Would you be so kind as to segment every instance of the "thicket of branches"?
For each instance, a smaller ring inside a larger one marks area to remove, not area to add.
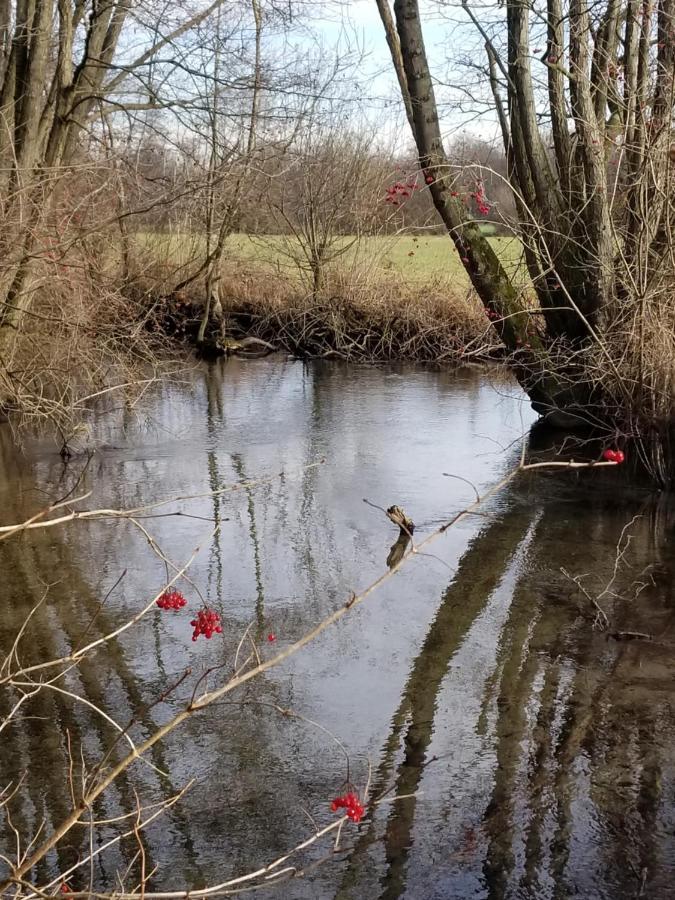
[[[326,48],[304,11],[268,0],[241,0],[233,5],[200,0],[171,9],[152,0],[8,0],[0,5],[0,403],[32,422],[51,419],[65,435],[74,429],[87,397],[102,390],[151,376],[157,358],[171,355],[157,325],[157,299],[186,296],[202,305],[198,338],[222,327],[224,279],[232,286],[229,240],[234,232],[286,235],[280,251],[289,263],[297,296],[325,300],[335,291],[364,295],[365,270],[354,271],[349,285],[345,266],[337,282],[329,277],[350,254],[353,238],[371,234],[396,234],[405,229],[437,230],[431,201],[413,154],[390,149],[377,138],[383,99],[370,97],[358,42],[346,29],[335,46]],[[489,147],[464,141],[456,157],[505,169]],[[392,183],[415,180],[417,189],[395,206],[383,202]],[[503,188],[493,216],[503,219],[511,201]],[[489,187],[497,197],[502,181],[495,176]]]

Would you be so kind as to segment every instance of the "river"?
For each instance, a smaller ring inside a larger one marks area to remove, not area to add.
[[[291,859],[303,876],[263,889],[263,896],[345,900],[410,898],[667,898],[675,896],[673,509],[666,500],[621,485],[619,470],[521,474],[474,515],[464,518],[307,647],[185,723],[116,781],[90,811],[95,820],[112,820],[189,787],[184,796],[146,829],[143,848],[149,891],[212,885],[268,864],[336,818],[329,803],[352,783],[361,794],[369,781],[371,801],[361,824],[345,823],[336,853],[330,835]],[[169,559],[181,564],[199,547],[187,581],[177,583],[189,605],[178,612],[156,610],[25,703],[0,738],[0,793],[10,782],[18,787],[7,808],[23,841],[51,833],[103,756],[111,766],[125,745],[89,703],[104,709],[139,742],[184,705],[202,672],[216,686],[231,669],[239,640],[248,627],[262,659],[280,652],[384,571],[396,530],[379,508],[398,504],[414,519],[418,541],[466,506],[480,492],[516,466],[534,416],[518,389],[497,375],[321,362],[307,365],[276,358],[206,365],[148,393],[137,405],[112,408],[91,427],[92,460],[77,455],[65,467],[46,438],[32,437],[19,450],[7,426],[0,426],[0,523],[18,522],[70,491],[92,494],[77,508],[131,508],[172,497],[190,497],[138,520]],[[166,568],[138,527],[126,520],[81,520],[0,541],[3,607],[0,623],[0,655],[6,653],[37,602],[17,652],[25,664],[64,654],[114,629],[150,601],[166,581]],[[128,871],[127,887],[139,876],[139,842],[132,836],[100,853],[68,880],[72,890],[111,889],[116,874]],[[119,834],[120,823],[103,823],[93,831],[78,825],[31,873],[42,884]],[[189,622],[201,596],[223,619],[223,635],[192,642]],[[7,819],[0,818],[0,853],[14,855],[16,841]],[[20,695],[0,686],[0,720]],[[609,617],[609,628],[596,628],[594,600]],[[652,639],[617,640],[618,632],[641,632]],[[162,696],[189,667],[192,674],[166,697]],[[242,489],[211,494],[231,484]]]

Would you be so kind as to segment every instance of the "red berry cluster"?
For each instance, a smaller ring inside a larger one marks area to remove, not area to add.
[[[357,795],[353,793],[347,793],[346,795],[337,797],[331,802],[331,811],[335,812],[339,809],[345,809],[347,817],[356,823],[360,822],[364,814],[365,810],[364,806],[361,804]]]
[[[485,196],[483,181],[476,181],[475,191],[471,192],[470,195],[475,201],[479,212],[484,215],[488,214],[491,208]]]
[[[414,191],[418,189],[417,178],[412,176],[405,181],[399,181],[386,189],[385,202],[395,206],[399,205],[411,196]]]
[[[183,595],[178,590],[166,590],[157,600],[156,603],[159,608],[165,610],[176,610],[180,609],[186,605],[187,601]]]
[[[489,320],[497,320],[502,318],[499,313],[495,311],[485,307],[485,313]]]
[[[194,629],[192,637],[192,641],[196,641],[199,636],[203,634],[205,638],[210,639],[214,633],[222,633],[221,619],[218,613],[210,609],[206,608],[199,611],[196,618],[192,620],[190,624]]]
[[[625,454],[620,450],[615,450],[610,448],[606,448],[603,452],[602,456],[603,460],[620,464],[624,462],[625,458]]]

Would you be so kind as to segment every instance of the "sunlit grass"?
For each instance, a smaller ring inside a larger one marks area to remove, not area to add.
[[[335,252],[333,264],[342,268],[367,267],[373,275],[391,276],[409,281],[446,280],[460,290],[469,287],[469,278],[449,237],[441,235],[407,235],[365,237],[358,240],[347,236],[338,240],[334,250],[347,245],[343,253]],[[281,235],[251,236],[244,234],[234,234],[227,239],[226,252],[228,267],[237,262],[260,269],[268,269],[279,276],[294,277],[298,272],[298,260],[302,266],[302,254],[298,242],[292,237]],[[204,254],[205,246],[204,237],[193,234],[140,232],[137,237],[141,246],[151,249],[158,260],[166,260],[180,266]],[[514,237],[488,237],[505,267],[524,283],[526,279],[520,242]]]

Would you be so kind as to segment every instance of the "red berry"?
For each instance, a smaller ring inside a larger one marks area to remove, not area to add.
[[[432,184],[434,180],[432,176],[431,175],[427,175],[425,179],[426,184]]]
[[[358,805],[353,808],[349,810],[347,814],[350,819],[356,823],[360,822],[364,812],[363,806]]]
[[[606,448],[603,452],[602,456],[603,460],[613,462],[617,462],[617,451],[610,448]],[[623,462],[623,454],[621,454],[622,460]]]
[[[157,600],[156,603],[159,608],[166,610],[172,609],[177,610],[186,605],[187,601],[179,591],[173,589],[165,591]]]
[[[624,462],[625,458],[624,452],[620,450],[616,450],[618,451],[615,451],[615,463],[620,464]]]
[[[276,641],[276,635],[273,633],[269,633],[267,636],[267,641],[271,643]]]
[[[222,629],[221,620],[219,614],[214,611],[207,608],[199,611],[196,618],[190,623],[194,629],[192,639],[194,641],[202,634],[206,639],[210,639],[214,633],[222,634]]]
[[[365,810],[363,806],[360,802],[356,794],[351,792],[343,796],[337,797],[331,802],[331,809],[334,813],[339,809],[345,808],[345,813],[348,818],[356,823],[360,821],[364,814]]]

